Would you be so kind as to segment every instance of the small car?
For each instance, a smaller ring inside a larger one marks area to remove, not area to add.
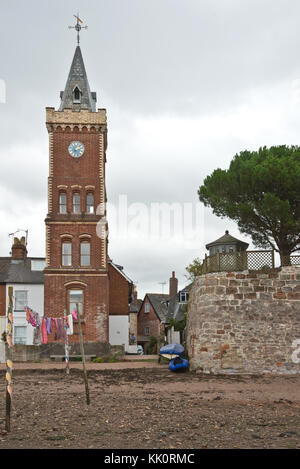
[[[137,354],[139,355],[143,355],[144,354],[143,347],[141,345],[137,345]]]

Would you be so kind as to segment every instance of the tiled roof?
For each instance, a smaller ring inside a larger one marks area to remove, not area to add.
[[[15,260],[11,258],[0,258],[0,283],[9,283],[32,284],[44,284],[44,276],[43,271],[31,271],[31,258],[27,258],[24,260]]]
[[[248,247],[250,245],[230,235],[228,231],[226,231],[225,235],[224,235],[215,241],[207,244],[206,247],[206,249],[214,245],[234,244],[238,244],[243,245]]]
[[[158,294],[148,293],[147,295],[149,299],[149,300],[153,307],[161,322],[165,322],[167,320],[168,308],[166,303],[170,295],[166,294]]]

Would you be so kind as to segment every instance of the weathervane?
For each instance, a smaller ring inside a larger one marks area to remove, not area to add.
[[[75,29],[77,32],[77,42],[79,46],[80,40],[80,33],[81,29],[88,29],[88,26],[82,26],[80,25],[84,23],[83,22],[79,17],[79,12],[77,15],[73,15],[76,19],[77,20],[77,24],[74,26],[69,26],[69,29]]]

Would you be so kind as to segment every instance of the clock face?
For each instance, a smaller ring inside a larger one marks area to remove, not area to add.
[[[85,149],[84,144],[78,141],[74,141],[72,142],[71,142],[68,148],[69,153],[72,157],[77,158],[81,157],[84,153]]]

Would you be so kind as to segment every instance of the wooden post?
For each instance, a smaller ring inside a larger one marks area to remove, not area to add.
[[[220,269],[220,254],[218,250],[217,255],[216,269],[219,273]]]
[[[70,372],[69,363],[69,341],[67,331],[67,326],[66,313],[66,309],[64,312],[64,319],[65,337],[65,355],[66,369],[66,373],[68,376]]]
[[[80,340],[80,346],[82,358],[83,369],[83,373],[85,385],[86,395],[86,400],[88,406],[90,403],[89,390],[87,374],[86,369],[85,356],[84,352],[83,339],[81,324],[81,320],[80,315],[78,303],[76,305],[77,316],[78,318],[78,324]]]
[[[9,303],[7,313],[6,341],[6,379],[7,383],[6,390],[6,423],[5,428],[8,433],[11,429],[11,413],[12,391],[12,349],[13,321],[13,286],[8,288],[9,299]]]

